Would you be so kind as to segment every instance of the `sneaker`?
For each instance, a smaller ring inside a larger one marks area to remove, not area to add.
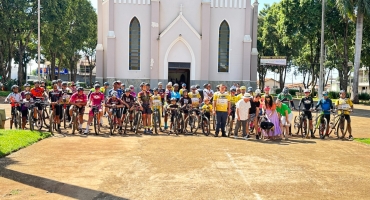
[[[256,140],[259,140],[259,136],[260,135],[256,134]]]
[[[218,137],[218,134],[220,133],[216,132],[214,136],[214,137]]]
[[[248,134],[247,137],[248,138],[252,137]]]
[[[168,128],[168,126],[164,126],[164,130],[167,130]]]
[[[238,136],[234,136],[234,139],[238,139]]]
[[[244,140],[248,140],[248,136],[244,136],[243,138]]]
[[[349,140],[353,140],[354,139],[352,135],[350,135],[349,138]]]
[[[152,130],[148,130],[147,133],[149,134],[153,134]]]
[[[85,135],[89,134],[89,132],[90,131],[86,130],[82,133]]]
[[[147,130],[144,130],[143,134],[147,134]]]

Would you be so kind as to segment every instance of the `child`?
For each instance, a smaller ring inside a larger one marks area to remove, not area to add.
[[[19,91],[19,87],[16,85],[14,85],[11,87],[12,93],[9,94],[5,100],[5,103],[7,103],[9,99],[11,103],[12,112],[11,113],[10,125],[10,129],[12,129],[13,119],[13,113],[20,109],[19,104],[20,103],[22,102],[22,97],[20,93],[18,93]],[[15,110],[13,112],[13,109],[17,109]]]
[[[171,122],[170,127],[173,127],[170,129],[170,133],[172,133],[174,129],[173,124],[176,112],[177,112],[176,110],[179,106],[180,105],[176,104],[177,100],[175,97],[172,97],[170,100],[170,105],[167,106],[168,113],[169,111],[171,114]]]
[[[32,106],[34,104],[34,100],[31,98],[31,94],[30,92],[26,92],[24,93],[25,97],[22,102],[21,113],[22,111],[22,129],[25,129],[26,122],[28,115],[28,108]],[[30,122],[28,123],[32,123],[34,122]]]
[[[213,112],[213,108],[208,97],[205,97],[204,101],[204,105],[201,108],[202,112],[204,112],[204,114],[210,121],[210,113]]]
[[[154,88],[153,91],[154,95],[150,98],[152,98],[152,106],[153,104],[152,109],[153,111],[157,109],[159,114],[159,118],[160,116],[162,104],[162,102],[161,95],[157,92],[159,92],[158,88]],[[159,123],[160,131],[162,131],[161,127],[161,123],[160,125]],[[158,120],[159,122],[161,121],[159,120]]]

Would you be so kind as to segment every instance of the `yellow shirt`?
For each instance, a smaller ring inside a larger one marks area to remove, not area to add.
[[[199,107],[201,95],[198,93],[194,94],[191,92],[187,95],[191,98],[192,104],[192,105],[194,108],[198,108]]]
[[[182,97],[183,93],[183,92],[186,88],[185,89],[181,88],[179,91],[179,92]]]
[[[227,92],[223,93],[219,92],[220,93],[215,93],[213,98],[213,102],[214,101],[216,102],[216,106],[215,110],[217,111],[226,112],[228,111],[228,104],[230,101],[230,96]]]
[[[237,102],[243,98],[244,94],[240,93],[239,95],[237,95],[236,103]]]
[[[338,99],[335,103],[335,105],[338,109],[342,109],[344,110],[344,114],[346,115],[350,115],[350,112],[348,111],[353,105],[352,101],[351,100],[346,98],[347,99],[343,99],[342,98]],[[338,114],[341,114],[342,112],[343,111],[338,111]]]
[[[213,111],[213,106],[210,104],[205,104],[201,107],[202,111],[206,112],[210,112],[209,113]]]
[[[234,105],[238,102],[239,98],[238,96],[230,96],[230,100],[231,106],[236,106]]]
[[[155,95],[151,96],[152,101],[153,109],[156,108],[156,109],[160,109],[162,104],[161,100],[161,96],[158,94],[159,95]]]

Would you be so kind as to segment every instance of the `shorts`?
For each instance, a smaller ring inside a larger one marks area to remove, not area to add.
[[[347,114],[344,115],[346,121],[348,122],[346,123],[351,123],[350,115],[345,115]]]
[[[330,116],[332,115],[328,114],[324,114],[325,119],[326,118],[328,125],[330,122]]]
[[[150,104],[144,104],[142,105],[143,109],[142,113],[143,111],[143,114],[152,114],[152,111],[149,105]]]
[[[85,109],[84,105],[83,107],[78,107],[78,111],[79,115],[84,115]],[[71,105],[69,110],[72,110],[73,112],[74,106],[75,105]]]
[[[290,122],[289,127],[292,122],[293,118],[293,113],[290,113],[288,116],[289,122]],[[287,122],[285,121],[287,121],[285,116],[282,116],[281,119],[281,123],[284,125],[286,125]]]
[[[210,112],[206,112],[205,111],[204,116],[207,117],[208,120],[210,120]]]
[[[22,117],[23,117],[27,118],[28,116],[28,109],[23,110],[21,111],[22,115]]]
[[[121,112],[121,110],[120,109],[116,109],[116,114],[117,118],[121,118],[122,117]],[[110,107],[109,112],[112,113],[113,111],[112,107],[111,109]]]
[[[123,110],[122,114],[125,115],[129,109],[129,108],[125,106],[123,109]]]
[[[230,113],[230,114],[232,118],[232,120],[235,120],[235,110],[232,109]]]
[[[310,111],[303,111],[305,116],[306,116],[308,120],[312,120],[312,112]]]
[[[248,122],[253,122],[256,116],[256,115],[254,112],[253,114],[249,114]]]
[[[55,108],[55,115],[61,117],[61,116],[63,112],[63,106],[61,105],[53,105],[55,106],[51,106],[54,110]]]
[[[35,105],[38,109],[40,112],[42,109],[41,103],[36,102]]]
[[[89,112],[89,116],[94,116],[94,107],[91,107],[90,111]],[[102,112],[102,106],[100,105],[98,105],[97,108],[99,111],[100,112]]]

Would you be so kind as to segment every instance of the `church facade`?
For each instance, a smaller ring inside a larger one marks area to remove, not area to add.
[[[96,80],[112,82],[114,80],[121,80],[127,86],[131,84],[137,87],[142,82],[150,82],[153,88],[159,81],[165,84],[169,81],[191,85],[197,84],[202,85],[207,82],[214,84],[223,83],[230,85],[235,82],[256,88],[257,74],[257,62],[258,54],[257,47],[258,1],[251,4],[251,0],[98,0],[98,43],[96,49]]]

